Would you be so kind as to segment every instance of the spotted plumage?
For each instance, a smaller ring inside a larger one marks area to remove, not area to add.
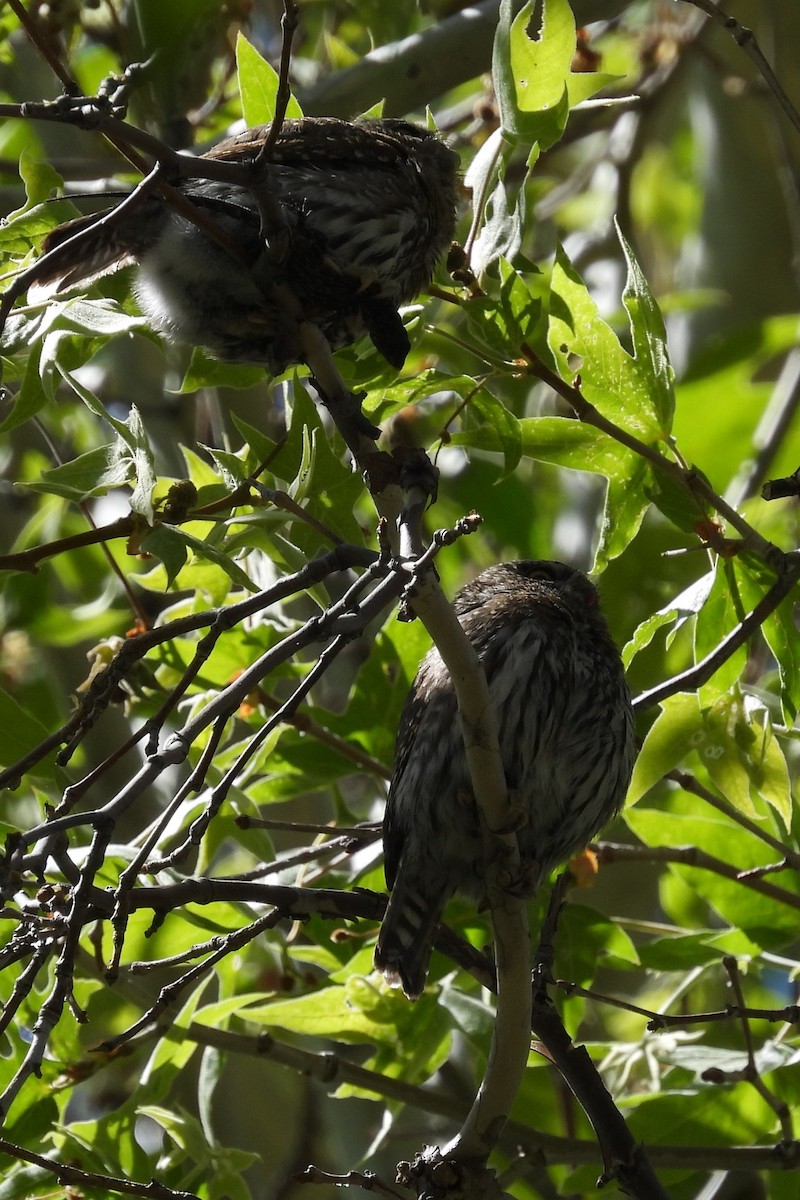
[[[153,327],[175,341],[204,346],[221,360],[265,365],[275,375],[303,358],[298,325],[306,320],[318,326],[334,350],[347,345],[366,333],[391,365],[401,367],[410,346],[397,310],[430,282],[437,261],[450,243],[455,223],[457,158],[435,134],[402,120],[366,120],[354,123],[329,118],[286,120],[266,167],[266,191],[278,201],[281,228],[274,230],[280,249],[267,245],[255,194],[240,184],[182,177],[173,184],[220,231],[227,247],[176,211],[159,195],[148,196],[126,219],[108,229],[98,224],[98,215],[79,218],[52,232],[43,249],[53,250],[77,233],[84,234],[73,247],[43,263],[38,283],[64,289],[134,262],[138,264],[135,289],[142,308]],[[256,127],[220,143],[206,158],[243,164],[254,162],[269,127]]]

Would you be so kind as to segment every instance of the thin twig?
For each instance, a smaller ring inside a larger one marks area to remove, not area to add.
[[[636,846],[601,841],[597,844],[598,856],[601,862],[629,861],[673,863],[712,872],[770,898],[791,909],[800,909],[800,895],[778,887],[759,877],[741,873],[738,869],[694,846],[674,847],[648,846]]]
[[[784,556],[784,568],[778,578],[752,610],[706,657],[684,671],[639,694],[633,702],[634,711],[639,713],[679,692],[692,692],[709,680],[740,646],[744,645],[789,594],[800,579],[800,554],[796,551]]]
[[[723,962],[735,994],[745,1046],[747,1061],[746,1067],[740,1071],[731,1070],[715,1067],[707,1069],[702,1073],[702,1077],[706,1082],[719,1083],[735,1082],[741,1079],[751,1084],[779,1120],[785,1145],[793,1142],[793,1123],[790,1109],[786,1102],[778,1100],[767,1087],[761,1076],[756,1062],[754,1046],[747,1009],[745,1004],[738,964],[734,956],[726,955]]]
[[[800,350],[794,348],[787,355],[768,404],[753,436],[753,442],[756,449],[755,456],[729,490],[728,498],[735,507],[758,493],[791,426],[800,405]]]
[[[78,85],[65,65],[54,51],[51,44],[45,37],[37,24],[19,0],[8,0],[8,5],[17,17],[29,40],[62,84],[67,95],[75,95],[78,91]]]
[[[275,111],[268,133],[261,146],[255,160],[256,169],[262,170],[268,163],[283,126],[287,108],[291,95],[289,80],[292,42],[299,22],[298,8],[294,0],[284,0],[284,11],[280,22],[282,34],[282,43],[278,86],[275,99]]]
[[[742,537],[742,548],[753,551],[778,573],[782,572],[785,556],[779,548],[767,540],[736,511],[725,499],[717,494],[700,474],[667,457],[658,450],[608,419],[586,399],[578,385],[567,383],[541,359],[531,347],[523,343],[521,350],[527,361],[530,374],[546,383],[573,408],[580,420],[604,433],[649,463],[658,471],[672,478],[691,494],[695,494],[718,512]]]
[[[39,1154],[0,1138],[0,1152],[11,1158],[37,1167],[53,1177],[59,1185],[76,1184],[79,1188],[98,1189],[104,1193],[109,1192],[141,1197],[147,1200],[200,1200],[196,1194],[172,1189],[154,1180],[144,1183],[82,1170],[74,1166]]]
[[[790,846],[775,837],[759,823],[752,820],[739,810],[704,786],[688,772],[676,768],[665,774],[664,778],[675,782],[684,790],[697,796],[746,830],[753,836],[762,841],[783,857],[780,869],[788,866],[800,872],[800,854]],[[760,872],[767,868],[758,868]]]
[[[24,774],[56,747],[71,741],[72,750],[94,724],[110,702],[118,684],[149,651],[170,641],[210,627],[216,641],[228,629],[258,614],[270,606],[323,582],[329,575],[357,567],[369,568],[377,560],[374,552],[359,546],[342,545],[308,562],[304,567],[267,588],[233,604],[189,614],[166,625],[154,628],[125,641],[105,670],[96,676],[83,696],[78,710],[61,728],[13,764],[0,773],[0,787],[16,787]],[[134,745],[160,728],[182,694],[179,682],[177,694],[174,689],[152,721],[131,737],[128,746]],[[63,803],[67,806],[86,791],[82,780],[67,789]],[[184,691],[195,676],[190,663]],[[101,772],[99,767],[86,778],[95,781]]]
[[[779,106],[799,133],[800,131],[800,113],[788,96],[760,48],[753,31],[725,13],[714,0],[684,0],[701,11],[732,35],[737,44],[753,61]]]
[[[293,1182],[299,1183],[318,1184],[337,1187],[359,1187],[367,1191],[376,1191],[395,1200],[408,1200],[407,1193],[391,1186],[374,1173],[370,1171],[364,1172],[350,1171],[345,1174],[334,1174],[324,1171],[314,1165],[310,1165],[302,1171],[295,1174],[292,1178]]]

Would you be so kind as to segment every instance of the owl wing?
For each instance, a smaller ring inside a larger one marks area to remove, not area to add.
[[[414,687],[406,700],[401,716],[396,743],[394,771],[385,809],[383,827],[385,877],[389,889],[393,888],[405,844],[409,814],[408,806],[399,800],[406,789],[413,789],[416,783],[413,779],[414,747],[425,713],[426,704],[424,699]]]

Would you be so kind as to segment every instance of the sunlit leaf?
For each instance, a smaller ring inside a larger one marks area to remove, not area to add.
[[[278,74],[269,62],[263,58],[243,33],[238,31],[236,48],[237,73],[244,117],[249,127],[270,123],[274,115],[279,81]],[[285,116],[292,118],[304,116],[296,98],[290,96]]]

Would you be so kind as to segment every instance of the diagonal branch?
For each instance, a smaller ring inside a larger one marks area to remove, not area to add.
[[[737,44],[755,64],[776,102],[798,132],[800,132],[800,113],[787,94],[762,51],[752,30],[724,12],[714,0],[684,0],[706,14],[710,19],[732,35]]]

